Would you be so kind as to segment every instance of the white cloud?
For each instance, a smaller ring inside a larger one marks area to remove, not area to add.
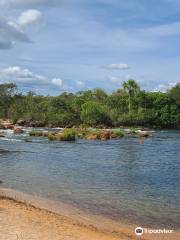
[[[35,9],[32,9],[28,10],[24,12],[23,11],[19,17],[18,16],[17,23],[21,26],[25,26],[37,23],[41,20],[42,14],[41,12]]]
[[[110,64],[104,68],[107,68],[109,70],[125,70],[129,69],[129,68],[128,64],[123,63],[119,63],[117,64]]]
[[[122,83],[122,78],[118,77],[108,76],[109,81],[116,84]]]
[[[62,87],[63,83],[62,79],[58,78],[53,78],[52,80],[52,84],[54,84],[56,86]]]
[[[160,84],[152,91],[157,92],[166,92],[170,89],[174,87],[177,83],[175,82],[169,82],[171,83],[164,84]]]
[[[0,69],[0,83],[8,82],[12,82],[16,84],[21,87],[27,87],[32,88],[40,86],[42,87],[43,86],[49,88],[47,89],[54,88],[54,86],[62,88],[63,87],[63,83],[62,79],[58,78],[55,78],[51,79],[45,76],[34,73],[28,69],[20,67],[21,66],[11,66],[9,67]]]
[[[30,84],[34,83],[38,85],[41,84],[46,84],[47,82],[47,81],[46,77],[39,75],[35,74],[29,70],[28,69],[24,69],[18,66],[12,66],[2,69],[0,69],[0,78],[4,81],[10,81],[14,82],[18,84]]]
[[[128,75],[116,76],[109,76],[107,77],[110,82],[115,84],[120,85],[125,81],[126,81],[131,78],[131,75],[127,74]]]
[[[114,86],[118,87],[122,87],[122,84],[123,82],[128,80],[129,79],[134,79],[142,89],[155,92],[165,92],[173,87],[178,83],[176,82],[172,82],[162,81],[162,79],[161,78],[157,78],[156,74],[152,74],[152,73],[150,74],[141,75],[137,74],[130,75],[112,76],[107,76],[107,79],[111,82],[109,83],[113,83]]]
[[[84,86],[84,82],[78,80],[76,81],[75,82],[76,86],[79,87],[83,87]]]

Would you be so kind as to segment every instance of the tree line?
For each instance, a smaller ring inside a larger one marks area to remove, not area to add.
[[[63,92],[58,96],[49,96],[37,95],[33,92],[29,92],[25,94],[19,92],[16,85],[12,83],[0,84],[0,118],[6,118],[10,119],[15,123],[21,119],[27,122],[34,122],[40,126],[52,126],[67,127],[78,126],[82,124],[90,126],[98,126],[102,125],[111,127],[128,126],[174,127],[180,127],[180,83],[166,92],[153,92],[141,90],[136,81],[131,79],[126,82],[124,82],[122,88],[115,91],[110,94],[101,89],[96,89],[84,91],[80,91],[76,93]]]

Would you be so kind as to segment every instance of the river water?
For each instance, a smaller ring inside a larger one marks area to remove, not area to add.
[[[176,131],[158,131],[154,133],[152,138],[144,140],[132,137],[125,137],[119,140],[102,141],[91,141],[79,140],[76,142],[50,142],[44,138],[39,138],[27,137],[27,134],[19,135],[13,135],[9,130],[5,138],[0,138],[0,178],[3,182],[2,187],[18,190],[37,196],[71,204],[94,214],[103,215],[118,221],[125,221],[140,224],[146,226],[162,226],[174,228],[180,228],[180,132]]]

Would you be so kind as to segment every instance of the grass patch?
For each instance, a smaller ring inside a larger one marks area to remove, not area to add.
[[[60,140],[63,141],[75,141],[76,139],[76,130],[72,128],[66,128],[68,129],[64,129],[62,133],[60,134],[59,135]]]
[[[71,128],[67,128],[60,132],[55,132],[57,133],[51,132],[36,131],[32,131],[28,134],[31,136],[38,137],[46,137],[51,141],[57,140],[58,141],[74,141],[77,139],[96,140],[103,140],[118,139],[124,136],[124,133],[120,130],[116,130],[88,129],[79,129]]]
[[[120,130],[114,130],[112,131],[111,132],[111,138],[115,139],[124,137],[124,133]]]

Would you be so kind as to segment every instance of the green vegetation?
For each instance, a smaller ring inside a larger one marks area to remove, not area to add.
[[[75,141],[76,137],[76,133],[75,129],[70,128],[68,129],[64,129],[62,133],[60,134],[59,135],[59,140],[64,141]]]
[[[33,131],[29,132],[30,137],[31,136],[38,137],[47,137],[49,133],[48,132],[38,131]]]
[[[58,141],[74,141],[77,139],[96,140],[101,140],[118,139],[124,136],[124,133],[119,130],[112,130],[92,129],[80,129],[70,128],[66,128],[62,130],[64,131],[55,132],[49,131],[50,132],[36,131],[32,131],[28,134],[31,136],[36,137],[46,137],[51,141],[57,140]]]
[[[48,131],[50,132],[42,131],[38,131],[34,130],[30,132],[29,131],[29,136],[38,137],[46,137],[51,141],[55,140],[66,141],[75,141],[77,133],[77,131],[75,129],[71,128],[67,128],[65,129],[61,132],[56,132]]]
[[[91,126],[95,126],[99,124],[109,125],[111,122],[110,117],[108,113],[108,108],[100,103],[96,102],[88,101],[82,105],[81,118],[82,122],[86,124]]]
[[[124,136],[124,133],[122,131],[118,130],[115,131],[114,129],[111,134],[111,138],[120,138]]]
[[[133,80],[129,80],[123,84],[123,88],[117,90],[110,94],[100,89],[91,90],[75,93],[77,94],[64,92],[58,96],[46,96],[36,95],[31,92],[24,94],[18,92],[16,85],[12,84],[0,84],[0,118],[10,119],[15,123],[19,123],[26,126],[34,126],[67,127],[65,128],[78,127],[81,125],[103,128],[103,127],[136,126],[175,127],[180,127],[180,83],[165,93],[159,92],[148,92],[141,90],[137,83]],[[69,138],[68,131],[63,138]],[[82,132],[81,135],[87,135],[87,132]],[[48,137],[52,139],[53,135]]]

